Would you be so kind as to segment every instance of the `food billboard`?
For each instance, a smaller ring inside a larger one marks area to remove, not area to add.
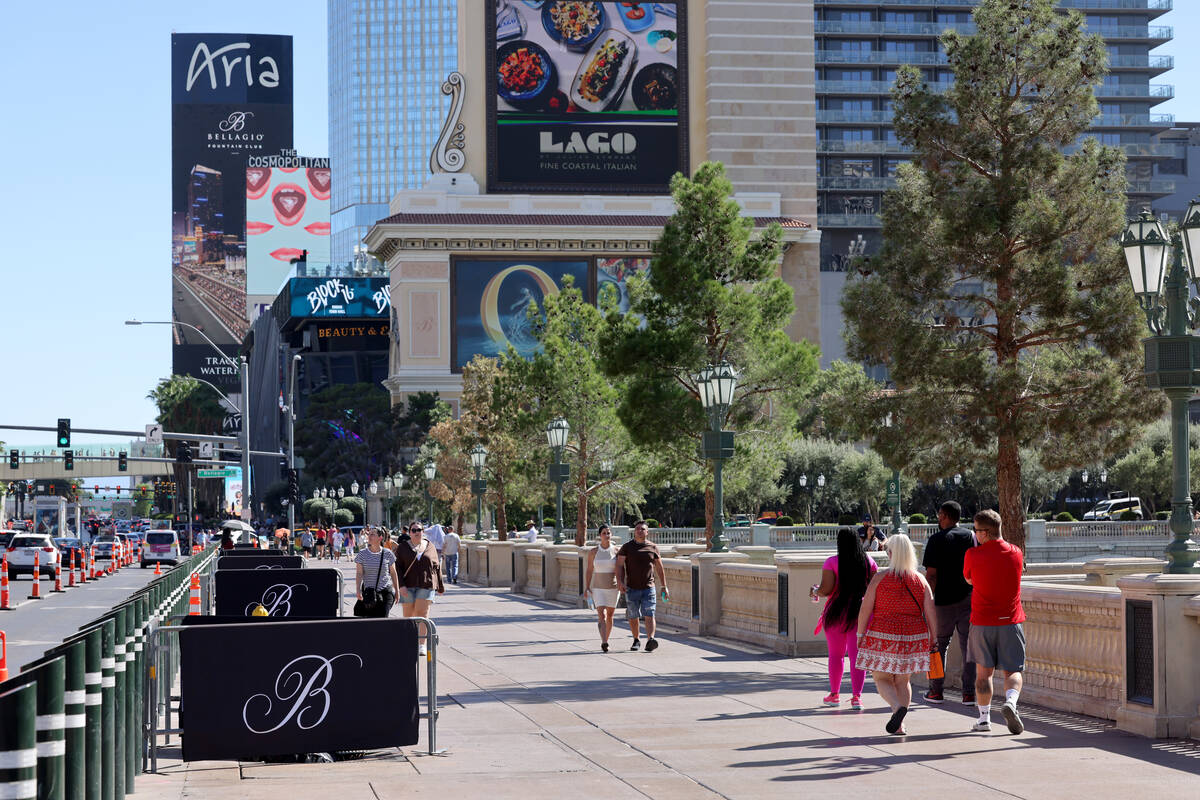
[[[490,191],[632,192],[665,193],[673,173],[687,169],[686,3],[600,2],[593,0],[491,0],[488,17],[488,183]]]

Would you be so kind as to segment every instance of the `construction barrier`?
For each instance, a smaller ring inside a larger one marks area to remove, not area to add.
[[[9,688],[6,681],[0,694],[0,795],[15,800],[34,800],[37,795],[36,700],[36,686],[29,683]]]

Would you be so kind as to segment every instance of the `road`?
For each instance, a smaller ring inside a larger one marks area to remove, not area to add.
[[[70,589],[61,594],[52,593],[54,582],[43,579],[40,588],[43,600],[26,600],[32,588],[32,580],[26,576],[10,580],[10,596],[13,610],[0,613],[0,629],[5,633],[7,642],[7,664],[10,674],[18,672],[23,665],[37,659],[46,649],[61,643],[64,638],[131,595],[154,578],[154,569],[125,568],[111,576]],[[64,586],[68,582],[64,572]]]

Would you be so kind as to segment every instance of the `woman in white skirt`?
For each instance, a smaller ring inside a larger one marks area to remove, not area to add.
[[[609,525],[601,523],[598,532],[599,546],[589,552],[585,582],[597,613],[602,652],[608,652],[609,648],[608,640],[612,630],[614,614],[619,595],[615,572],[617,552],[618,548],[612,543]]]

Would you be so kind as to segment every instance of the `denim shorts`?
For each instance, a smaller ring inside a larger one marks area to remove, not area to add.
[[[656,604],[656,591],[653,586],[646,589],[627,589],[626,593],[627,619],[651,618],[655,616]]]
[[[396,602],[403,605],[410,604],[418,600],[428,600],[433,598],[434,594],[434,589],[416,589],[400,587],[397,594]]]

